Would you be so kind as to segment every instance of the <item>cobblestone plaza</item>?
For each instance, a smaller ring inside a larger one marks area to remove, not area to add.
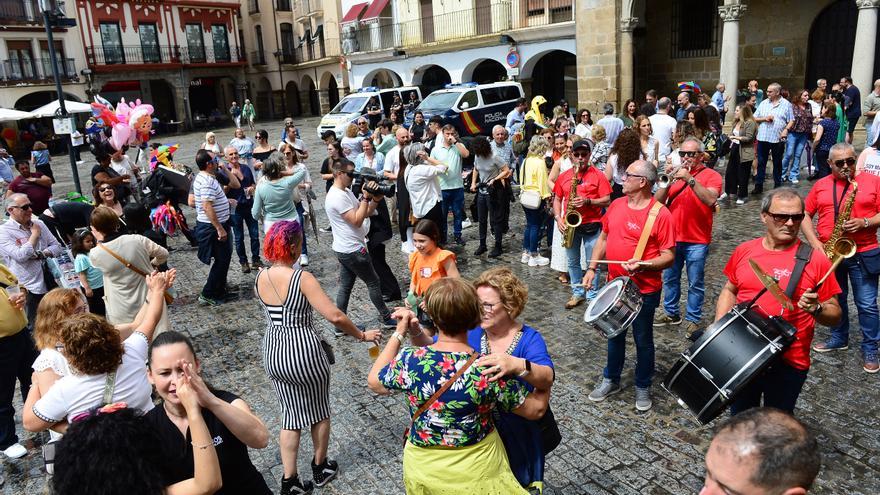
[[[521,320],[541,331],[557,369],[551,403],[564,438],[560,447],[548,456],[545,478],[548,494],[692,494],[700,491],[704,474],[703,458],[715,424],[703,428],[658,384],[688,343],[677,327],[655,328],[657,370],[654,382],[654,408],[643,414],[634,409],[632,342],[623,378],[624,391],[597,405],[586,398],[600,376],[605,360],[605,339],[583,324],[583,306],[567,312],[563,307],[570,294],[547,267],[530,267],[519,263],[523,214],[518,206],[512,208],[511,231],[517,234],[505,240],[505,255],[495,260],[471,256],[478,243],[476,226],[464,230],[465,248],[457,250],[459,268],[465,278],[475,278],[482,270],[499,265],[509,266],[529,285],[530,297]],[[181,237],[171,239],[170,264],[177,268],[179,297],[170,308],[173,328],[193,337],[205,377],[216,388],[232,391],[245,399],[270,429],[270,445],[250,455],[272,489],[277,489],[282,472],[277,440],[280,410],[262,365],[261,342],[266,320],[252,290],[255,274],[243,274],[233,262],[228,283],[239,287],[240,298],[218,307],[200,307],[195,302],[209,268],[197,261],[195,250]],[[818,435],[823,464],[813,492],[820,494],[880,494],[880,376],[863,373],[856,344],[845,352],[813,355],[813,364],[795,413]],[[379,495],[402,494],[401,435],[409,420],[402,394],[379,398],[366,389],[366,375],[371,363],[366,345],[347,337],[334,338],[331,326],[318,317],[318,328],[335,347],[337,362],[332,368],[331,390],[332,424],[330,456],[340,462],[340,477],[315,493]],[[707,267],[704,324],[711,320],[717,295],[726,280],[721,271],[735,245],[762,234],[758,200],[739,207],[724,206],[717,215]],[[46,481],[39,448],[45,437],[24,432],[18,431],[30,454],[19,460],[2,459],[3,494],[44,494]],[[317,240],[309,229],[310,269],[332,299],[337,289],[337,262],[330,249],[331,236],[322,232]],[[316,118],[297,121],[312,156],[307,162],[316,186],[319,227],[327,224],[321,205],[324,191],[317,172],[326,153],[315,135]],[[362,283],[356,284],[348,314],[353,321],[375,328],[377,317]],[[202,136],[201,132],[153,139],[164,144],[181,144],[175,160],[191,165]],[[397,237],[388,242],[388,260],[405,290],[409,277]],[[56,196],[73,189],[67,158],[61,155],[52,160],[57,178]],[[311,442],[304,434],[298,469],[308,478]],[[280,121],[259,125],[275,139],[280,133]],[[90,155],[78,173],[84,186],[89,185]],[[232,128],[216,131],[221,145],[232,137]],[[855,308],[851,305],[854,344],[859,341]],[[805,195],[811,183],[803,181],[797,187]],[[827,328],[818,328],[817,339],[827,337]],[[17,419],[20,423],[21,401],[16,397]]]

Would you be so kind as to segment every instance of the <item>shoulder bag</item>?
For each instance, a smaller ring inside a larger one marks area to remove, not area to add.
[[[542,199],[538,191],[521,189],[519,200],[523,207],[534,210],[535,209],[539,209],[542,203]],[[521,186],[524,182],[525,170],[525,164],[521,167],[520,182]]]
[[[465,373],[478,358],[479,354],[475,351],[470,354],[466,363],[448,380],[425,402],[419,407],[412,417],[409,427],[404,431],[403,440],[405,446],[412,428],[416,419],[429,409],[431,405],[435,402]]]
[[[100,247],[116,259],[121,263],[127,268],[145,278],[148,274],[142,270],[135,266],[115,252],[109,248],[103,243],[99,243],[98,246]],[[166,290],[164,293],[164,298],[166,303],[169,304],[173,303],[174,299],[172,295]]]

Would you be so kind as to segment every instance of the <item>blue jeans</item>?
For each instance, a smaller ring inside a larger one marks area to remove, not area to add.
[[[541,225],[544,219],[543,208],[531,209],[523,207],[523,210],[525,214],[526,224],[523,239],[523,250],[533,254],[537,253],[538,251],[539,234]]]
[[[582,234],[575,229],[572,246],[565,249],[568,262],[568,269],[569,279],[573,284],[580,283],[584,275],[581,265],[581,246],[583,244],[584,254],[588,260],[591,259],[592,250],[601,230],[597,230],[594,234],[586,236]],[[576,297],[585,297],[586,292],[584,287],[580,286],[572,286],[572,295]],[[591,295],[595,295],[595,290],[591,289]],[[556,235],[562,235],[558,231]]]
[[[442,207],[443,221],[439,226],[444,240],[448,238],[448,215],[450,208],[453,213],[453,233],[456,238],[461,237],[462,227],[462,222],[464,218],[464,191],[462,187],[457,189],[442,190]]]
[[[776,408],[792,414],[797,400],[807,376],[808,370],[800,370],[780,361],[769,366],[763,374],[756,378],[739,393],[730,405],[731,415],[735,415],[748,409],[761,406],[761,400],[763,396],[763,406]]]
[[[653,337],[653,322],[654,312],[660,302],[660,291],[642,295],[643,305],[632,325],[632,329],[636,350],[635,385],[640,388],[646,388],[650,387],[655,367],[655,349]],[[626,340],[627,331],[623,331],[620,335],[608,340],[607,349],[607,362],[603,375],[614,382],[619,384],[625,360]]]
[[[302,254],[308,255],[307,241],[306,236],[306,225],[304,222],[304,208],[301,202],[295,204],[296,209],[298,216],[298,221],[302,229],[302,236],[303,240],[302,245]]]
[[[774,187],[779,187],[782,183],[782,167],[785,143],[781,141],[773,143],[762,141],[757,141],[756,157],[757,159],[757,172],[755,178],[755,186],[759,191],[763,191],[763,185],[766,173],[766,167],[768,159],[772,152],[773,165],[772,174],[773,172]]]
[[[241,264],[247,263],[248,259],[244,241],[244,228],[246,225],[250,243],[252,260],[256,262],[260,260],[260,238],[259,223],[253,218],[250,204],[243,205],[239,204],[232,213],[231,217],[231,221],[234,240],[235,251]]]
[[[801,155],[809,137],[809,133],[791,132],[788,136],[786,143],[785,153],[782,161],[783,165],[782,177],[791,180],[796,180],[799,176]]]
[[[880,339],[880,311],[878,311],[878,275],[872,275],[866,272],[858,254],[851,258],[845,259],[837,269],[835,274],[842,291],[838,297],[842,312],[840,323],[831,328],[831,340],[843,343],[848,343],[850,322],[849,324],[847,299],[849,292],[849,281],[852,285],[854,302],[857,309],[859,325],[862,332],[861,348],[863,352],[877,352]]]
[[[677,242],[675,248],[675,257],[673,265],[663,271],[664,311],[671,316],[679,316],[680,312],[679,303],[681,288],[681,273],[686,264],[688,288],[686,311],[685,319],[698,324],[702,317],[702,308],[705,290],[704,281],[704,271],[708,250],[708,244],[701,244],[682,242]]]
[[[222,224],[227,233],[225,241],[218,240],[216,230],[212,224],[197,221],[195,234],[199,245],[199,260],[206,264],[210,264],[209,274],[201,292],[204,297],[217,300],[223,300],[226,293],[226,284],[232,253],[232,239],[228,234],[231,229],[229,220]]]

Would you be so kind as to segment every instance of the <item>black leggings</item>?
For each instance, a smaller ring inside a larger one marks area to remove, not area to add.
[[[730,196],[736,195],[738,199],[745,200],[748,196],[748,187],[751,174],[751,169],[752,161],[740,161],[739,144],[733,144],[731,149],[725,174],[725,192]]]

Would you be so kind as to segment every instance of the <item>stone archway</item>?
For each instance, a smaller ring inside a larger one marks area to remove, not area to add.
[[[301,81],[300,90],[300,100],[302,104],[302,114],[316,116],[320,115],[321,110],[320,106],[319,95],[315,83],[310,76],[305,75]]]
[[[380,68],[382,69],[376,69],[368,73],[364,78],[362,82],[362,87],[374,86],[384,89],[398,87],[402,85],[402,79],[399,74],[389,69]]]
[[[444,68],[438,65],[427,65],[416,70],[413,77],[413,85],[419,86],[421,90],[423,98],[432,92],[443,87],[452,82],[449,72]]]
[[[297,85],[295,81],[289,81],[285,88],[285,100],[288,111],[292,117],[298,117],[302,115],[302,107],[300,99],[299,87]]]
[[[319,100],[321,107],[321,114],[326,114],[339,102],[340,98],[336,78],[332,72],[326,71],[320,76],[319,95]]]
[[[14,105],[14,109],[28,112],[36,109],[57,99],[57,93],[54,91],[38,91],[30,93],[18,99]],[[81,98],[69,93],[64,93],[64,100],[80,102]]]
[[[549,50],[530,58],[523,67],[521,75],[522,81],[526,94],[544,96],[549,104],[549,108],[553,108],[563,98],[570,102],[577,101],[576,55],[564,50]]]
[[[486,84],[505,80],[507,76],[507,70],[499,61],[492,59],[485,58],[475,60],[466,66],[462,74],[462,82],[475,82],[479,84]]]
[[[853,56],[858,18],[858,9],[856,3],[851,0],[837,0],[826,7],[817,15],[811,27],[808,40],[806,71],[804,77],[804,87],[811,88],[815,87],[817,79],[826,78],[829,82],[829,86],[844,76],[851,76]],[[877,75],[880,68],[880,57],[875,56],[873,73]],[[880,36],[878,36],[875,53],[880,53]],[[863,93],[868,90],[863,89]]]
[[[254,103],[257,115],[266,116],[270,118],[275,118],[272,102],[272,91],[270,81],[264,77],[257,82],[255,103]]]

